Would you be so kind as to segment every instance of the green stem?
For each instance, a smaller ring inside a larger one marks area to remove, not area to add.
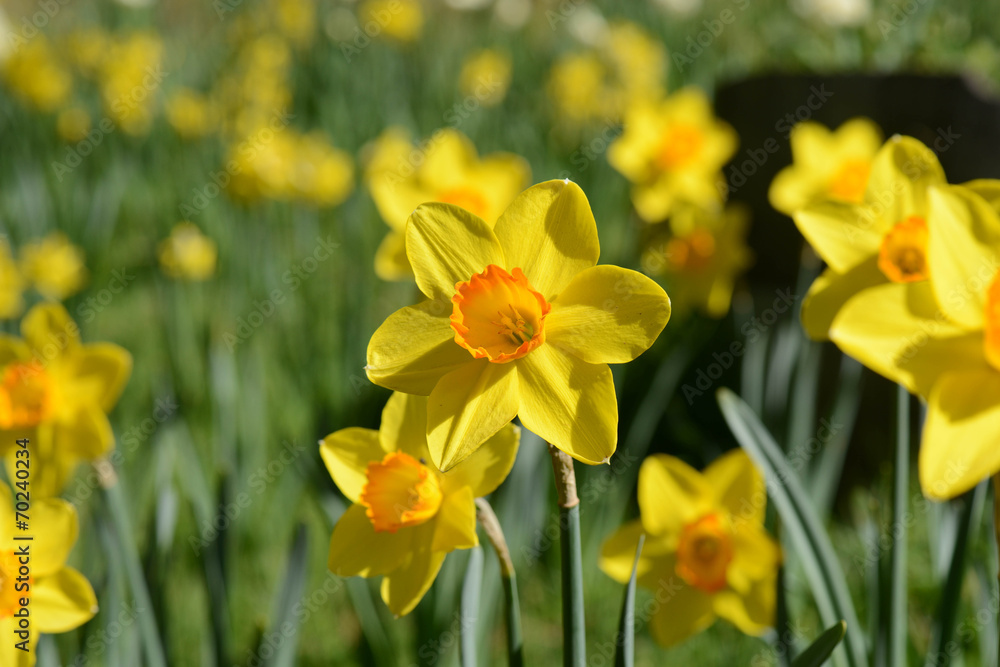
[[[906,517],[908,498],[910,439],[910,396],[907,389],[899,384],[897,398],[897,431],[894,476],[893,521],[893,543],[891,555],[891,589],[890,608],[889,665],[907,665],[907,590],[906,586],[907,548],[907,532]]]
[[[586,663],[586,645],[579,506],[572,457],[550,444],[549,449],[556,481],[560,519],[563,624],[564,640],[564,667],[584,667]]]
[[[138,616],[138,620],[144,653],[149,667],[167,667],[167,662],[154,615],[152,603],[135,545],[130,538],[132,534],[125,501],[113,469],[103,472],[101,481],[111,516],[130,587],[135,598],[137,607],[146,611]]]
[[[460,663],[462,667],[475,667],[477,660],[476,627],[478,618],[482,586],[483,570],[483,552],[481,547],[477,546],[471,550],[462,588],[460,609],[461,613],[460,650]]]
[[[508,661],[509,667],[523,667],[523,644],[520,613],[516,577],[509,551],[501,526],[488,501],[484,498],[476,498],[477,514],[480,524],[491,543],[498,557],[504,590],[507,615]]]
[[[998,554],[1000,554],[1000,474],[995,474],[992,479],[993,483],[994,501],[994,536],[998,549]],[[997,641],[998,655],[996,664],[1000,667],[1000,612],[998,612],[997,621],[998,626]],[[998,569],[998,583],[1000,583],[1000,569]]]

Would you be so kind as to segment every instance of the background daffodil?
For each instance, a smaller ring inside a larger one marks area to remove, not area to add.
[[[13,470],[15,439],[26,438],[30,440],[32,467],[31,496],[58,495],[78,461],[96,459],[108,453],[114,445],[114,436],[106,413],[114,407],[131,372],[132,357],[125,349],[111,343],[81,344],[78,327],[61,305],[48,303],[36,306],[27,313],[21,323],[22,339],[0,334],[0,453],[6,453],[9,468]]]
[[[641,273],[613,266],[596,266],[600,250],[596,224],[585,194],[574,182],[554,180],[535,185],[517,197],[492,228],[487,222],[451,204],[422,204],[408,220],[406,248],[418,286],[428,300],[396,311],[379,327],[369,343],[367,373],[372,382],[400,391],[428,396],[428,442],[433,463],[446,471],[476,450],[480,444],[518,415],[525,427],[580,461],[593,464],[605,462],[616,451],[618,411],[609,363],[628,363],[652,345],[670,317],[670,301],[663,289]]]
[[[384,280],[408,280],[414,277],[405,250],[405,230],[407,219],[417,206],[426,202],[442,202],[457,205],[482,219],[492,226],[514,198],[530,183],[530,168],[524,158],[508,153],[494,153],[480,158],[472,142],[457,130],[449,129],[440,130],[418,149],[414,147],[406,132],[398,128],[389,128],[375,143],[366,175],[367,184],[380,214],[391,230],[380,245],[375,258],[375,271]]]
[[[777,570],[781,560],[780,548],[763,527],[767,501],[763,479],[743,450],[735,450],[717,459],[701,474],[675,457],[660,454],[647,458],[640,467],[638,493],[640,518],[624,525],[603,544],[600,569],[622,584],[630,580],[639,535],[647,535],[638,565],[637,584],[655,591],[660,607],[650,620],[651,635],[660,643],[669,647],[707,628],[718,616],[731,622],[746,634],[759,635],[773,625]]]
[[[828,267],[810,288],[802,307],[802,323],[808,335],[817,340],[825,340],[834,317],[846,301],[862,290],[889,282],[912,282],[927,279],[927,244],[928,188],[933,185],[945,185],[945,175],[934,153],[916,139],[897,135],[888,140],[875,157],[862,204],[852,204],[829,200],[813,204],[797,211],[793,215],[796,225]]]
[[[997,435],[1000,431],[1000,218],[995,207],[1000,193],[1000,181],[975,181],[962,186],[942,186],[931,188],[928,224],[929,280],[906,283],[888,283],[861,292],[848,300],[834,321],[830,334],[839,347],[871,368],[927,399],[927,415],[923,430],[919,460],[920,481],[925,494],[939,500],[959,495],[1000,470],[1000,450],[997,446]]]
[[[681,201],[706,207],[721,206],[724,181],[720,170],[737,149],[738,139],[732,127],[715,117],[708,99],[698,88],[688,87],[657,103],[639,102],[625,113],[625,132],[608,148],[608,159],[611,165],[633,183],[632,200],[638,215],[647,222],[656,223],[665,220]]]
[[[790,140],[793,163],[779,172],[772,182],[768,193],[771,204],[780,212],[790,215],[807,205],[818,201],[829,200],[858,204],[862,204],[873,160],[883,141],[881,130],[874,122],[866,118],[856,118],[845,122],[835,130],[830,130],[820,123],[808,121],[797,124],[791,131]]]
[[[15,514],[10,487],[0,482],[0,633],[3,637],[0,647],[0,664],[11,667],[29,667],[35,664],[35,649],[40,633],[50,634],[63,633],[81,626],[97,613],[97,601],[91,585],[81,573],[65,564],[77,538],[78,522],[76,511],[72,505],[61,499],[35,500],[31,502],[29,531],[21,533],[15,529]],[[14,645],[21,640],[14,632],[19,629],[15,614],[20,610],[22,597],[29,599],[30,633],[27,653]],[[28,591],[17,590],[20,563],[16,554],[24,545],[29,545],[31,578]],[[30,542],[14,540],[27,535],[33,538]]]
[[[513,465],[519,441],[519,428],[509,423],[464,462],[443,474],[430,465],[426,439],[427,398],[394,392],[383,411],[380,429],[348,428],[333,433],[321,442],[321,455],[336,485],[353,502],[337,523],[330,542],[329,569],[339,576],[384,576],[381,587],[382,598],[396,617],[410,613],[431,586],[448,552],[477,546],[475,498],[489,495],[503,482]]]

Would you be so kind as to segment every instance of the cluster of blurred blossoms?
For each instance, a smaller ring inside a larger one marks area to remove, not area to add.
[[[1000,252],[1000,180],[985,179],[950,186],[934,152],[915,138],[897,135],[882,143],[880,130],[867,119],[855,119],[832,131],[812,122],[796,125],[791,136],[794,164],[778,174],[769,192],[773,206],[791,215],[797,226],[828,267],[811,287],[802,307],[802,322],[808,334],[818,340],[828,339],[870,368],[920,396],[927,406],[919,456],[919,475],[924,494],[935,499],[950,499],[1000,471],[1000,453],[994,438],[1000,426]]]
[[[24,293],[30,286],[43,298],[59,301],[66,299],[79,291],[86,284],[87,274],[82,250],[73,244],[61,233],[53,233],[41,239],[25,243],[20,247],[17,260],[7,240],[0,240],[0,319],[9,319],[17,317],[23,312],[25,304]]]

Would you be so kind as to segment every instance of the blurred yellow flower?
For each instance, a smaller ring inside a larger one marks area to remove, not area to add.
[[[424,14],[422,6],[419,0],[367,0],[358,7],[358,18],[362,28],[370,36],[384,35],[403,42],[412,42],[420,37],[424,22]]]
[[[722,201],[723,178],[719,170],[736,150],[738,139],[732,127],[715,117],[710,104],[704,93],[695,88],[686,88],[655,104],[639,103],[626,112],[624,133],[608,148],[608,161],[632,183],[632,200],[638,214],[645,221],[654,223],[664,221],[680,202],[690,203],[706,208],[718,207]]]
[[[297,148],[294,153],[295,157],[289,177],[293,195],[317,205],[326,207],[338,205],[346,199],[354,187],[354,170],[353,161],[350,155],[333,147],[321,133],[312,133],[298,138]]]
[[[1000,180],[971,181],[963,186],[932,185],[919,197],[925,201],[926,221],[925,258],[929,279],[916,281],[894,280],[856,291],[840,309],[832,324],[829,335],[841,349],[874,370],[925,398],[927,406],[919,458],[919,474],[924,494],[938,500],[954,498],[1000,470],[1000,450],[997,446],[997,434],[1000,429],[1000,219],[996,207],[1000,199]],[[908,198],[918,194],[915,189],[904,194]]]
[[[78,520],[76,511],[70,503],[60,499],[31,499],[29,532],[19,534],[15,532],[15,513],[11,489],[6,483],[0,482],[0,632],[6,639],[0,643],[0,664],[12,667],[30,667],[35,664],[37,642],[40,634],[58,634],[78,628],[95,616],[98,610],[96,596],[88,580],[78,571],[65,564],[78,536]],[[21,562],[18,555],[29,543],[31,576],[24,588],[24,578],[18,578]],[[25,598],[30,615],[28,638],[19,637],[18,631],[22,629],[16,616]],[[31,542],[15,540],[26,535],[31,535]]]
[[[73,83],[71,75],[60,61],[55,51],[43,34],[38,34],[34,38],[13,51],[7,59],[2,63],[4,79],[14,94],[27,103],[44,112],[51,112],[63,106],[69,98]]]
[[[274,0],[278,28],[281,33],[297,46],[302,47],[309,45],[313,41],[316,23],[316,10],[314,0]]]
[[[862,203],[873,160],[882,143],[882,133],[874,122],[866,118],[848,120],[833,132],[818,123],[809,121],[797,124],[792,130],[790,137],[793,164],[781,170],[775,177],[770,187],[769,198],[774,208],[788,215],[809,204],[826,199],[855,204]]]
[[[793,217],[799,229],[828,267],[812,285],[803,303],[801,315],[803,325],[810,338],[826,340],[833,319],[846,301],[863,290],[889,282],[925,281],[927,277],[927,237],[928,187],[945,184],[945,175],[934,153],[915,139],[896,135],[888,140],[875,156],[862,203],[853,204],[829,199],[811,204],[794,212]]]
[[[530,169],[524,158],[508,153],[494,153],[480,158],[472,142],[457,130],[449,129],[440,130],[418,149],[414,147],[405,131],[398,128],[390,128],[381,135],[371,149],[365,176],[368,188],[383,219],[391,229],[379,246],[375,261],[375,271],[384,280],[409,280],[414,276],[405,250],[404,236],[407,219],[417,206],[426,202],[443,202],[463,207],[492,226],[506,208],[530,182]]]
[[[87,276],[83,252],[80,248],[72,244],[64,234],[57,232],[48,235],[39,241],[28,243],[22,246],[20,252],[20,262],[22,273],[33,285],[35,289],[48,299],[63,300],[79,291],[86,284]]]
[[[340,576],[383,576],[381,596],[394,616],[405,616],[417,605],[432,584],[448,552],[477,546],[475,498],[491,494],[506,478],[514,462],[519,442],[519,429],[509,422],[474,454],[445,474],[426,464],[430,457],[425,434],[427,427],[427,398],[394,392],[383,411],[380,429],[346,428],[327,436],[321,443],[321,455],[332,479],[352,503],[335,526],[330,545],[329,570]]]
[[[76,143],[84,139],[87,135],[91,128],[91,119],[86,110],[80,107],[71,107],[60,112],[57,118],[57,133],[62,140],[68,143]]]
[[[491,107],[500,104],[506,95],[511,81],[512,62],[509,56],[493,49],[484,49],[468,57],[463,64],[460,75],[459,81],[461,93],[467,97],[474,98],[484,107]]]
[[[210,100],[200,93],[188,88],[178,88],[167,100],[165,109],[167,120],[181,138],[190,140],[200,138],[212,132],[215,128],[215,114]]]
[[[159,37],[151,32],[135,32],[113,40],[102,64],[99,76],[101,94],[106,113],[128,134],[136,136],[145,134],[151,126],[157,89],[166,75],[160,67],[163,46]]]
[[[620,90],[621,107],[618,111],[619,116],[626,106],[643,101],[653,101],[662,98],[665,92],[666,72],[666,50],[662,43],[634,23],[628,22],[620,22],[609,27],[605,39],[605,49],[612,67],[616,87]]]
[[[114,446],[114,438],[107,414],[114,406],[131,372],[132,360],[128,352],[116,345],[105,343],[81,345],[78,327],[60,304],[46,303],[33,307],[21,321],[22,340],[6,334],[0,335],[0,454],[7,454],[8,476],[14,478],[16,453],[15,439],[26,438],[30,439],[32,496],[46,497],[59,494],[79,460],[94,460],[107,454]]]
[[[624,525],[603,544],[599,567],[618,582],[629,582],[639,538],[643,533],[647,537],[638,563],[637,584],[655,591],[660,606],[649,621],[652,637],[663,646],[672,646],[708,628],[718,616],[729,621],[746,634],[761,635],[774,624],[777,571],[782,558],[779,545],[764,530],[766,495],[764,480],[743,451],[736,450],[720,457],[701,474],[676,458],[662,454],[647,457],[640,468],[638,490],[640,518]]]
[[[217,247],[214,241],[206,236],[190,221],[182,221],[173,227],[170,236],[159,244],[158,257],[161,268],[165,274],[172,278],[193,281],[202,281],[211,277],[215,272],[217,257]]]
[[[371,382],[399,391],[428,396],[428,443],[433,463],[446,471],[476,451],[482,443],[518,415],[523,426],[580,461],[593,464],[606,462],[616,449],[618,410],[609,363],[625,363],[637,357],[653,343],[669,319],[670,303],[662,288],[642,274],[614,266],[595,266],[600,251],[596,223],[583,190],[570,181],[544,181],[519,195],[492,226],[463,208],[443,203],[424,203],[410,216],[406,231],[406,251],[425,302],[398,310],[382,324],[369,341],[366,371]]]
[[[642,265],[648,273],[665,276],[672,301],[673,312],[677,314],[696,308],[713,318],[721,318],[729,312],[735,281],[753,262],[753,253],[745,242],[750,215],[748,208],[737,204],[730,204],[723,210],[707,210],[690,205],[680,207],[669,219],[669,232],[655,236],[647,246],[642,258]]]
[[[12,256],[10,246],[5,239],[0,239],[0,319],[9,319],[18,316],[22,311],[24,304],[22,295],[26,286],[26,282],[20,272]]]
[[[70,60],[85,77],[93,77],[97,75],[107,55],[111,42],[111,38],[106,31],[99,27],[93,26],[78,28],[70,32],[66,39],[65,45]]]
[[[611,118],[614,114],[614,108],[606,95],[605,80],[607,73],[604,65],[596,53],[584,52],[562,57],[554,64],[550,73],[547,88],[557,116],[575,124],[582,124],[598,119]]]

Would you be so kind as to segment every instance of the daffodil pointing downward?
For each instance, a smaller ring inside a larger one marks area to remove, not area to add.
[[[374,334],[368,348],[367,376],[375,383],[402,392],[428,396],[427,435],[431,461],[443,471],[454,467],[517,415],[525,427],[582,462],[593,464],[605,462],[614,453],[617,440],[617,404],[609,363],[630,362],[653,343],[668,321],[671,303],[662,288],[640,273],[613,266],[597,266],[599,247],[596,224],[584,192],[573,182],[556,180],[538,184],[518,196],[493,226],[459,207],[439,203],[421,204],[409,219],[405,247],[419,287],[428,300],[393,313]]]

